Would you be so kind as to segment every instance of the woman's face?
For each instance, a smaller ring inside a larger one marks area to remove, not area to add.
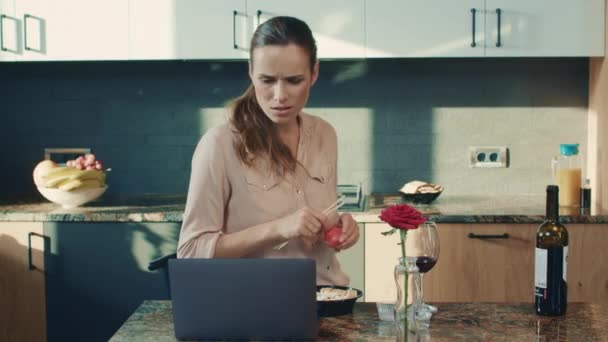
[[[294,44],[289,44],[284,46],[270,45],[254,48],[249,68],[249,72],[255,91],[257,101],[268,118],[278,125],[288,125],[293,123],[307,102],[310,88],[318,78],[318,61],[311,72],[308,51]]]

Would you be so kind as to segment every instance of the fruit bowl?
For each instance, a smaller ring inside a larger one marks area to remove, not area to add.
[[[87,203],[96,199],[100,196],[107,190],[108,186],[93,188],[84,188],[68,191],[55,188],[37,187],[38,191],[48,200],[54,203],[60,204],[64,208],[68,209],[77,207]]]

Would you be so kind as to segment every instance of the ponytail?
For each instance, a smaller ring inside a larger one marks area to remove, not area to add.
[[[256,158],[268,159],[271,171],[277,175],[281,176],[287,173],[295,171],[297,162],[287,146],[280,140],[276,125],[268,118],[259,105],[257,101],[253,85],[250,85],[244,93],[233,101],[230,106],[232,113],[230,120],[234,128],[238,138],[235,142],[235,147],[239,160],[248,166],[252,167]]]

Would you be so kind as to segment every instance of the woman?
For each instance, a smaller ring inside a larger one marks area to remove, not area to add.
[[[340,268],[334,252],[353,246],[359,238],[358,226],[350,214],[322,213],[336,201],[337,138],[334,128],[320,118],[301,112],[307,101],[310,89],[318,77],[319,65],[316,56],[316,45],[310,29],[303,21],[290,17],[274,17],[258,27],[252,38],[250,51],[249,74],[252,83],[245,93],[232,102],[230,122],[211,129],[202,137],[194,153],[188,195],[178,247],[178,257],[219,258],[279,258],[290,257],[314,258],[317,263],[317,284],[348,285],[350,279]],[[323,230],[336,225],[342,228],[340,243],[334,250],[323,242]],[[286,241],[290,241],[281,250],[275,247]]]

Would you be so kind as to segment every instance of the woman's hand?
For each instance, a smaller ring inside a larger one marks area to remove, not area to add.
[[[314,209],[307,207],[303,207],[294,213],[279,219],[278,224],[279,234],[286,240],[294,238],[302,238],[306,245],[310,248],[318,239],[324,222],[326,218],[324,214]]]
[[[342,234],[340,238],[340,242],[334,250],[338,251],[349,248],[357,242],[359,238],[359,228],[356,222],[351,215],[347,213],[340,214],[339,224],[342,228]]]

